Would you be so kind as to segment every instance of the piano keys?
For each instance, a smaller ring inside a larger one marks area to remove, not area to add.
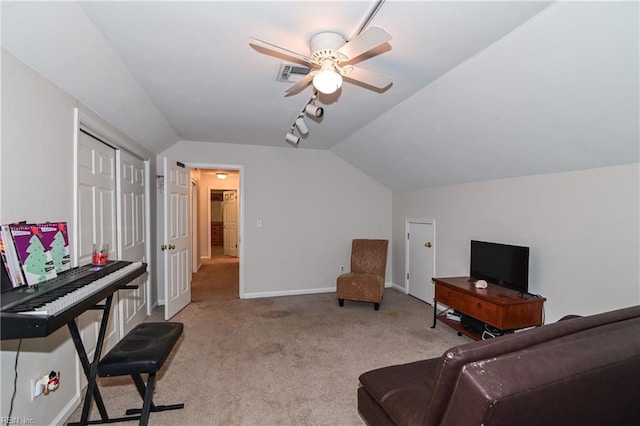
[[[111,261],[101,266],[87,265],[71,269],[55,278],[34,286],[15,288],[2,293],[0,313],[0,336],[2,340],[22,338],[41,337],[47,336],[66,324],[105,298],[145,273],[147,264],[139,262]]]

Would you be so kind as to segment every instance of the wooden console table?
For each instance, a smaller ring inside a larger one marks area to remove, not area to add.
[[[474,339],[479,340],[481,336],[466,329],[458,322],[446,318],[446,309],[442,314],[437,314],[437,306],[438,302],[446,305],[450,308],[504,331],[510,331],[543,324],[543,304],[547,298],[535,296],[527,298],[520,297],[517,291],[491,284],[485,289],[477,289],[469,277],[451,277],[449,278],[432,278],[435,286],[433,329],[435,328],[437,319],[464,334]]]

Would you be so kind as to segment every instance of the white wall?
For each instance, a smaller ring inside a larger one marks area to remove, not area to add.
[[[21,220],[36,222],[50,220],[73,221],[73,130],[75,100],[33,72],[2,50],[2,161],[0,172],[2,176],[0,222],[4,223]],[[34,418],[37,424],[48,424],[68,404],[78,398],[77,388],[76,353],[67,329],[63,328],[47,338],[22,340],[18,362],[16,395],[13,410],[13,416]],[[18,340],[3,341],[0,361],[2,370],[2,416],[8,415],[13,388],[14,370]],[[58,390],[33,402],[29,400],[29,381],[38,373],[47,374],[53,369],[61,371],[61,382]]]
[[[2,114],[0,172],[0,224],[21,220],[36,222],[51,220],[67,221],[71,233],[75,232],[73,225],[74,204],[73,157],[74,135],[74,109],[79,106],[82,116],[90,117],[95,124],[99,119],[68,94],[46,80],[2,49],[2,106]],[[47,338],[23,339],[19,352],[16,393],[12,416],[33,419],[36,424],[51,424],[63,422],[79,402],[80,394],[77,354],[65,326]],[[1,341],[0,359],[2,379],[1,390],[1,416],[8,416],[13,391],[14,365],[19,342],[15,340]],[[60,388],[31,402],[29,396],[29,381],[39,373],[47,374],[52,370],[61,371]],[[140,155],[147,153],[129,140],[127,147]],[[127,141],[126,137],[113,129],[121,141]],[[110,128],[106,122],[100,122],[101,127]]]
[[[297,149],[289,147],[270,147],[182,141],[158,156],[158,162],[165,156],[186,163],[234,164],[243,166],[244,213],[241,266],[244,270],[244,297],[250,297],[330,291],[334,289],[340,265],[349,266],[351,242],[353,238],[391,238],[391,191],[371,179],[330,152],[322,150]],[[262,228],[256,227],[257,220],[262,220]],[[387,282],[392,271],[389,266]]]
[[[546,322],[552,322],[567,314],[590,314],[640,304],[640,192],[638,164],[632,164],[579,171],[394,192],[393,197],[393,276],[395,284],[404,285],[404,224],[407,217],[433,218],[436,222],[436,276],[467,276],[469,268],[469,245],[471,239],[530,246],[530,292],[540,294],[548,299],[545,304]]]

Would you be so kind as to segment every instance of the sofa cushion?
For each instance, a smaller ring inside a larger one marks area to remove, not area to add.
[[[363,387],[359,387],[357,392],[358,398],[358,411],[367,424],[379,426],[397,426],[388,416],[376,400],[374,400],[371,396]]]
[[[434,358],[401,365],[391,366],[370,371],[361,375],[360,380],[363,389],[378,403],[394,423],[405,425],[418,425],[423,424],[428,404],[435,384],[433,379],[438,360]]]

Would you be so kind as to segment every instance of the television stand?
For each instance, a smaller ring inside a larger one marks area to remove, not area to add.
[[[528,327],[543,325],[543,305],[547,298],[534,296],[526,298],[520,296],[516,291],[489,283],[486,289],[477,289],[469,277],[450,277],[448,278],[432,278],[435,288],[433,324],[431,328],[435,328],[437,320],[476,340],[480,340],[482,335],[467,330],[458,322],[446,318],[447,309],[438,315],[436,306],[440,303],[501,330],[509,332]]]

